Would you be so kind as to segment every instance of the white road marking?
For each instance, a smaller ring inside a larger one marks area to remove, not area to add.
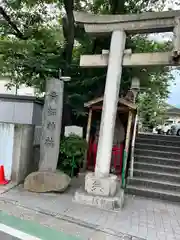
[[[14,237],[18,238],[22,240],[42,240],[42,239],[35,237],[21,231],[15,229],[3,224],[0,224],[0,231],[1,231],[10,235]]]

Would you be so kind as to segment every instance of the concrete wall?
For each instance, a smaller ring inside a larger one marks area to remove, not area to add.
[[[12,123],[19,124],[26,124],[41,125],[42,117],[43,102],[42,101],[38,101],[35,97],[23,96],[8,95],[0,94],[0,122]]]
[[[41,138],[42,128],[41,126],[36,126],[35,129],[34,135],[33,150],[33,155],[34,169],[37,170],[38,170],[40,158],[40,142]]]
[[[21,96],[6,94],[0,94],[0,122],[2,126],[1,131],[2,141],[0,141],[0,164],[4,165],[6,177],[14,181],[19,182],[23,181],[26,176],[31,172],[37,170],[40,157],[40,148],[39,144],[41,135],[41,127],[37,128],[35,140],[34,137],[34,133],[35,125],[42,125],[42,117],[43,101],[31,96]],[[12,134],[6,130],[10,128],[10,126],[13,126],[12,130],[13,130]],[[12,145],[10,150],[10,144]]]
[[[15,125],[14,136],[13,155],[12,172],[11,179],[14,181],[18,182],[18,183],[23,181],[28,174],[35,170],[35,165],[33,155],[33,150],[34,130],[34,126],[30,125]]]
[[[34,125],[39,126],[42,124],[42,116],[43,106],[42,104],[34,103],[33,104],[33,109],[32,122]]]
[[[15,181],[16,182],[22,182],[27,175],[32,172],[38,170],[38,166],[40,157],[40,147],[41,127],[36,127],[36,131],[34,132],[35,126],[33,125],[21,125],[5,123],[0,123],[0,165],[3,165],[5,170],[5,175],[6,179]],[[35,133],[35,137],[34,134]]]
[[[32,120],[33,108],[33,103],[14,102],[0,101],[0,112],[3,114],[0,116],[0,120],[1,122],[12,123],[25,124],[23,123],[30,124],[31,124]]]
[[[11,153],[11,160],[8,156],[8,166],[10,166],[11,170],[8,178],[19,183],[23,181],[27,175],[33,171],[37,171],[40,157],[40,143],[41,131],[42,117],[43,101],[31,96],[20,96],[8,94],[0,94],[0,123],[9,126],[13,125],[13,135],[6,134],[6,137],[12,138],[9,140],[4,142],[4,136],[3,138],[0,147],[1,152],[7,148],[9,142],[12,142],[12,149],[8,148],[6,152]],[[2,153],[0,154],[1,160],[6,162],[0,162],[6,167],[5,172],[6,173],[7,166],[4,165],[7,161]],[[41,127],[36,127],[35,135],[34,139],[34,130],[37,125]],[[4,127],[2,129],[3,133],[5,133]],[[2,144],[5,143],[5,145]]]

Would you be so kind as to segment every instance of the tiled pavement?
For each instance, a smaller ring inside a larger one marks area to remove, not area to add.
[[[82,205],[72,202],[72,197],[75,190],[71,190],[67,193],[57,195],[55,194],[35,194],[24,191],[22,187],[20,186],[1,195],[0,200],[5,201],[5,203],[9,203],[23,206],[27,209],[35,210],[40,214],[44,214],[55,217],[57,219],[71,223],[75,223],[82,229],[87,227],[89,232],[85,231],[83,236],[81,232],[82,239],[107,239],[111,240],[131,239],[135,240],[140,238],[150,240],[180,240],[180,205],[148,199],[146,199],[130,196],[126,196],[126,203],[123,209],[116,212],[110,211],[106,211]],[[100,238],[104,234],[110,236],[107,238]],[[138,238],[132,238],[132,236],[136,237]]]
[[[144,240],[139,238],[138,238],[124,234],[119,234],[121,233],[116,234],[112,231],[102,231],[99,229],[94,229],[90,227],[86,226],[81,226],[78,221],[73,223],[73,222],[61,219],[56,216],[56,218],[48,214],[42,213],[20,206],[16,203],[0,200],[0,225],[4,224],[13,228],[24,232],[29,233],[33,236],[35,235],[41,238],[37,239],[47,240],[51,239],[56,240],[54,239],[73,240]],[[41,228],[39,229],[40,224],[41,225],[47,228],[43,230]],[[0,233],[0,239],[2,239],[1,236],[1,230]],[[21,224],[17,224],[20,222],[21,220]],[[62,237],[63,233],[65,237]],[[13,238],[7,238],[9,240]],[[16,217],[16,219],[12,218]],[[41,235],[42,237],[38,236]]]

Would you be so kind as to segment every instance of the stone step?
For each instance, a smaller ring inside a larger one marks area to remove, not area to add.
[[[163,200],[167,200],[173,202],[180,202],[180,193],[179,193],[172,191],[164,190],[154,189],[142,187],[137,187],[130,185],[128,185],[125,191],[127,193],[132,195],[136,195],[151,198],[155,198]]]
[[[164,135],[154,134],[150,134],[140,133],[142,134],[139,134],[138,133],[137,138],[150,139],[162,140],[166,141],[175,142],[180,142],[180,137],[176,136],[168,135]]]
[[[165,158],[156,157],[148,156],[139,155],[135,155],[135,161],[138,162],[144,162],[153,164],[168,165],[180,167],[180,160],[177,160]]]
[[[167,181],[167,180],[173,183],[180,183],[180,175],[176,174],[172,174],[163,172],[163,173],[153,171],[145,170],[134,169],[133,173],[134,177],[139,177],[149,179],[160,180]]]
[[[173,166],[169,165],[165,165],[155,164],[143,162],[134,162],[134,169],[141,170],[145,170],[155,172],[163,173],[178,174],[180,175],[180,167]]]
[[[132,186],[139,187],[151,188],[155,189],[166,190],[178,192],[180,193],[180,183],[174,183],[167,181],[163,181],[151,179],[143,178],[139,177],[135,177],[131,178],[129,177],[127,180],[127,184]]]
[[[167,146],[154,144],[140,143],[136,143],[135,148],[139,149],[150,150],[161,151],[168,152],[179,153],[180,155],[180,147],[172,146]]]
[[[157,145],[170,146],[179,147],[180,149],[180,137],[177,138],[176,141],[170,141],[167,139],[162,139],[156,138],[158,139],[145,138],[137,137],[136,139],[136,143],[142,143],[152,145],[150,144]]]
[[[135,148],[135,155],[141,155],[154,157],[167,158],[180,160],[180,153],[169,152],[161,151],[151,150],[147,149],[143,149]]]
[[[180,138],[178,137],[161,135],[147,134],[139,134],[136,139],[135,152],[135,157],[133,177],[134,178],[128,177],[127,182],[126,193],[132,194],[146,197],[155,198],[172,201],[180,201]]]

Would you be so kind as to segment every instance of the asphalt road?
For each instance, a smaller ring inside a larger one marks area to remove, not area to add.
[[[3,240],[20,240],[20,239],[12,236],[1,231],[0,232],[0,239]]]
[[[19,240],[30,239],[35,240],[39,239],[46,240],[44,239],[52,240],[50,239],[57,240],[61,240],[59,239],[68,240],[80,240],[79,238],[65,233],[60,231],[57,231],[52,228],[43,226],[43,225],[37,223],[29,220],[29,221],[12,216],[2,211],[0,211],[0,240]]]

